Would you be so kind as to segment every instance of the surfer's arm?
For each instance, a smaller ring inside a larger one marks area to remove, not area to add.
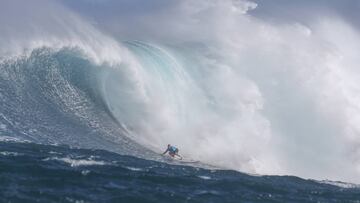
[[[168,151],[168,149],[165,149],[167,150],[163,153],[161,154],[166,154]]]

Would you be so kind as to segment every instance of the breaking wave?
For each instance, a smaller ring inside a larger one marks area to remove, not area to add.
[[[311,25],[295,23],[289,25],[268,23],[249,15],[247,11],[256,7],[254,3],[230,0],[223,3],[214,0],[212,4],[196,4],[185,1],[179,5],[174,15],[180,16],[178,24],[184,30],[169,31],[163,41],[156,40],[161,34],[151,33],[155,40],[118,40],[60,5],[46,2],[48,10],[36,14],[23,12],[22,21],[14,22],[23,32],[14,33],[4,20],[0,21],[4,31],[0,37],[0,135],[49,144],[65,144],[75,147],[103,149],[150,159],[160,159],[158,155],[168,143],[176,144],[183,155],[205,163],[252,173],[291,174],[315,178],[337,178],[349,181],[359,178],[359,144],[357,123],[359,112],[358,58],[354,55],[360,46],[358,33],[350,25],[338,18],[324,18]],[[3,10],[15,10],[15,3],[8,3]],[[26,19],[38,19],[38,21],[29,23]],[[347,172],[338,172],[339,165]],[[163,25],[168,25],[173,21],[169,19]],[[232,11],[225,15],[221,13],[228,10]]]

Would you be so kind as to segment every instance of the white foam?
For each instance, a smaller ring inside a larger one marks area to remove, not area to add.
[[[22,153],[12,152],[7,151],[3,151],[1,152],[0,153],[1,155],[6,156],[22,156],[23,154]]]
[[[69,197],[64,198],[67,200],[65,201],[68,201],[72,203],[84,203],[88,202],[83,200],[79,200]]]
[[[339,181],[324,180],[322,181],[315,181],[320,183],[327,184],[337,186],[343,188],[360,188],[360,185],[359,184],[347,183]]]
[[[212,178],[208,176],[197,176],[200,178],[206,180],[210,180]]]
[[[50,151],[47,153],[51,154],[55,154],[59,155],[63,153],[56,152],[54,151]]]
[[[26,143],[30,143],[30,141],[24,139],[16,138],[17,137],[3,136],[4,135],[0,136],[0,142],[11,142]]]
[[[345,21],[331,14],[317,13],[320,19],[312,19],[308,23],[290,22],[283,24],[262,20],[245,13],[248,9],[245,4],[234,8],[234,1],[220,1],[216,0],[196,2],[190,1],[183,1],[171,9],[171,13],[165,13],[166,19],[159,19],[155,14],[150,21],[145,21],[145,25],[152,25],[154,19],[158,19],[156,26],[170,28],[166,33],[161,29],[148,30],[153,34],[169,41],[195,45],[190,48],[185,47],[186,52],[182,58],[196,58],[182,63],[176,60],[180,66],[165,66],[155,70],[161,73],[165,69],[186,69],[200,72],[197,82],[206,92],[204,97],[191,86],[184,88],[181,84],[191,84],[174,76],[169,84],[163,75],[147,82],[147,89],[153,89],[153,95],[149,94],[149,101],[143,101],[145,115],[136,120],[139,111],[135,111],[135,124],[126,124],[144,129],[135,136],[136,140],[160,150],[170,143],[178,146],[182,154],[202,162],[251,173],[266,174],[290,174],[303,177],[320,179],[329,178],[360,181],[360,152],[359,129],[360,113],[359,58],[356,54],[360,48],[360,33]],[[152,53],[160,59],[164,56],[163,49]],[[168,51],[173,57],[167,61],[180,58]],[[346,172],[338,170],[337,165],[341,165]],[[171,88],[175,82],[180,85]],[[197,49],[196,44],[204,45]]]
[[[62,158],[56,157],[48,157],[50,158],[46,158],[42,160],[47,161],[53,160],[60,161],[64,162],[68,164],[72,167],[86,166],[99,165],[109,165],[111,164],[104,161],[98,161],[86,159],[74,159],[67,157]]]
[[[81,174],[85,176],[89,174],[91,171],[87,170],[83,170],[82,169]]]
[[[133,171],[142,171],[145,169],[133,167],[125,167],[125,168],[130,170]]]

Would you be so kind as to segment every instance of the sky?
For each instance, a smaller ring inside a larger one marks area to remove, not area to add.
[[[305,24],[312,20],[314,17],[323,15],[324,13],[330,15],[338,15],[358,28],[360,28],[360,11],[360,1],[356,0],[291,0],[254,0],[252,1],[258,4],[257,8],[249,12],[249,14],[269,21],[284,22],[284,23],[297,21]],[[70,0],[57,0],[62,2],[67,6],[75,10],[98,23],[105,24],[109,21],[111,22],[115,19],[120,20],[129,17],[135,17],[152,15],[156,13],[170,10],[180,2],[179,0],[80,0],[76,1]],[[107,26],[108,27],[111,31],[111,26]]]
[[[324,13],[339,15],[345,19],[358,27],[360,26],[360,13],[358,12],[360,8],[360,1],[354,0],[297,0],[293,1],[283,0],[254,0],[258,3],[258,7],[251,13],[257,16],[261,17],[265,19],[273,19],[285,22],[291,20],[300,21],[307,21],[311,20],[311,17]]]

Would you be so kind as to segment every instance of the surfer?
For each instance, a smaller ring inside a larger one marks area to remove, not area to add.
[[[166,151],[163,153],[163,155],[167,153],[168,152],[171,157],[175,158],[175,156],[177,156],[181,159],[183,158],[178,154],[179,150],[179,149],[174,146],[172,146],[169,144],[168,143]]]

